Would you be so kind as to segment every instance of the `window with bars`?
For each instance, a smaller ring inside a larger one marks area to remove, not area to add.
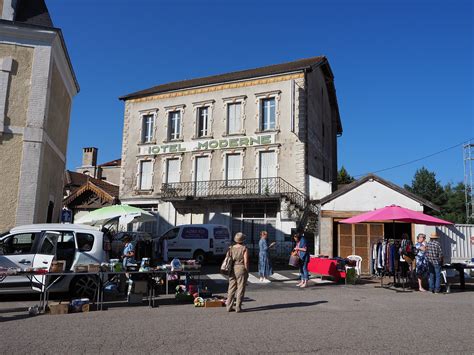
[[[236,134],[241,132],[241,112],[242,104],[240,103],[233,103],[227,105],[227,134]]]
[[[267,98],[265,99],[261,99],[260,106],[260,130],[263,131],[272,130],[276,129],[276,102],[275,98]]]
[[[154,115],[150,114],[151,115],[143,115],[142,118],[142,140],[141,138],[142,143],[149,143],[153,141],[154,133]]]
[[[169,129],[168,128],[169,133],[168,138],[169,140],[173,140],[180,139],[181,135],[181,111],[171,111],[173,112],[169,112],[169,121],[168,125]]]
[[[197,118],[198,122],[197,131],[197,137],[205,137],[209,135],[210,134],[209,119],[209,107],[199,107],[197,110]]]
[[[139,190],[151,190],[152,188],[152,161],[148,160],[144,160],[146,161],[140,161],[139,172],[139,182],[138,186]]]

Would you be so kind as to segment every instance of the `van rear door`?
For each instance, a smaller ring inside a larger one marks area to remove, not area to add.
[[[214,255],[221,255],[225,254],[227,250],[230,245],[230,234],[228,228],[224,226],[215,226],[213,230],[214,240]]]
[[[58,241],[61,235],[60,233],[51,231],[46,231],[42,234],[40,242],[38,245],[37,252],[34,257],[32,264],[33,268],[44,268],[49,271],[52,262],[56,256],[57,246]],[[32,288],[36,291],[40,291],[40,289],[44,283],[44,276],[34,276],[32,281]]]

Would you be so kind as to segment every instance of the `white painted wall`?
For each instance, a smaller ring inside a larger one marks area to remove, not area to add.
[[[319,179],[313,176],[309,175],[308,174],[309,186],[309,193],[310,199],[315,200],[321,199],[326,196],[332,193],[332,184],[328,182]]]
[[[336,211],[369,211],[394,204],[399,206],[417,211],[423,212],[423,205],[416,201],[374,180],[368,181],[339,197],[323,205],[321,210]]]

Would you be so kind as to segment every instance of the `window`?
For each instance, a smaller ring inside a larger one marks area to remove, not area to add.
[[[241,103],[233,103],[227,105],[227,134],[235,134],[240,133],[241,129],[241,107],[242,107]]]
[[[275,98],[270,98],[266,99],[261,99],[261,108],[260,129],[261,131],[274,130],[276,127],[276,113]]]
[[[181,134],[181,111],[171,111],[173,112],[169,112],[169,140],[175,140],[180,138]]]
[[[154,134],[154,115],[150,114],[148,115],[143,115],[142,118],[142,143],[148,143],[152,142]]]
[[[59,234],[45,233],[44,237],[42,241],[42,244],[39,250],[38,254],[51,255],[55,255],[55,251],[58,240],[60,235]]]
[[[215,229],[214,227],[214,238],[217,239],[230,239],[229,232],[227,228],[220,227],[216,227]]]
[[[166,183],[174,183],[179,182],[180,178],[179,174],[180,168],[180,160],[178,159],[167,159],[166,162]]]
[[[165,238],[169,240],[176,238],[178,236],[180,228],[174,228],[170,230],[163,235],[162,238]]]
[[[78,250],[83,252],[86,251],[91,251],[94,243],[94,236],[91,234],[81,233],[77,233],[76,236]]]
[[[5,255],[18,254],[28,254],[32,253],[32,249],[36,235],[35,233],[26,233],[22,234],[17,234],[9,237],[4,241],[3,245],[3,249],[2,253]]]
[[[138,186],[139,190],[151,190],[152,188],[152,162],[150,161],[140,161],[139,174],[139,182]]]
[[[226,172],[225,178],[227,187],[228,186],[234,186],[239,184],[239,180],[241,179],[241,155],[239,154],[227,154],[226,157]]]
[[[194,227],[184,227],[182,233],[182,238],[185,239],[208,239],[208,231],[206,228]]]
[[[198,121],[198,126],[197,137],[203,137],[208,136],[210,132],[209,127],[209,107],[200,107],[197,109]]]

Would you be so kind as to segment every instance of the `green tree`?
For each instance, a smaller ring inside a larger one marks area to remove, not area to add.
[[[424,167],[417,170],[412,181],[411,185],[404,185],[405,189],[441,207],[445,205],[447,201],[446,195],[442,185],[436,179],[436,174],[430,171]],[[427,212],[435,216],[439,216],[442,214],[436,211],[435,211]]]
[[[355,180],[347,171],[344,166],[341,166],[340,170],[338,172],[337,181],[338,185],[343,184],[348,184],[354,181]]]
[[[445,194],[447,199],[445,204],[441,208],[441,212],[440,216],[442,218],[455,223],[467,223],[466,219],[465,198],[465,186],[462,182],[455,185],[448,183],[444,188]]]

